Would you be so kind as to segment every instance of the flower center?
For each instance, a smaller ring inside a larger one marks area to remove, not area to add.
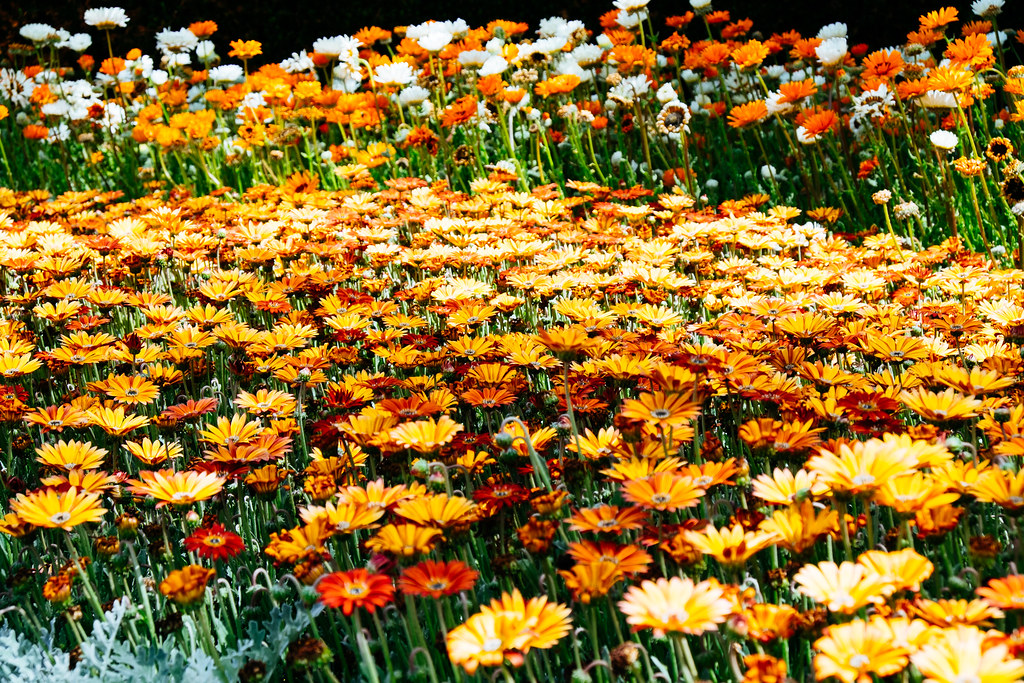
[[[498,638],[488,638],[482,643],[481,648],[484,651],[492,652],[498,650],[502,647],[503,643],[502,639]]]
[[[55,514],[50,517],[50,520],[56,525],[62,525],[69,521],[71,517],[71,513],[64,511]]]
[[[654,418],[660,420],[669,418],[671,415],[671,411],[663,408],[659,408],[650,411],[650,416]]]
[[[870,663],[870,659],[867,655],[861,654],[856,654],[850,658],[849,662],[849,666],[852,668],[860,669],[869,665]]]

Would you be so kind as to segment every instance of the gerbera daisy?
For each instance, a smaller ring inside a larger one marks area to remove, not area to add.
[[[462,431],[463,426],[446,415],[443,415],[436,420],[430,419],[424,421],[410,422],[405,423],[391,430],[390,437],[395,444],[402,448],[409,448],[421,453],[430,453],[451,442],[458,432]]]
[[[815,564],[804,565],[794,576],[798,591],[814,600],[827,606],[830,611],[850,614],[871,603],[881,603],[887,584],[882,578],[867,570],[863,566],[844,561],[841,565],[828,561]]]
[[[208,527],[198,529],[183,541],[188,551],[195,552],[201,559],[226,560],[236,555],[244,549],[244,544],[242,538],[236,534],[226,530],[221,524],[215,523]]]

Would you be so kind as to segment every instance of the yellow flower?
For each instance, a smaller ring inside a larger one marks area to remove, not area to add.
[[[61,493],[49,488],[27,494],[19,494],[11,503],[12,510],[26,523],[45,528],[58,528],[68,531],[85,522],[99,522],[107,510],[99,506],[99,494],[82,492],[74,486]]]

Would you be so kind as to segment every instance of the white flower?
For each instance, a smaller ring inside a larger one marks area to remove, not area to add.
[[[101,7],[99,8],[86,9],[84,13],[84,20],[85,24],[104,30],[108,30],[117,27],[125,27],[130,20],[124,9],[117,7]]]
[[[451,33],[444,31],[434,31],[416,39],[420,47],[429,52],[438,52],[450,43],[451,43],[454,37]]]
[[[412,85],[403,89],[398,96],[399,103],[403,106],[408,106],[418,104],[428,99],[431,93],[425,88],[416,85]]]
[[[208,73],[209,80],[214,83],[241,82],[244,78],[244,71],[242,67],[236,64],[226,64],[211,68]]]
[[[632,104],[636,97],[641,96],[649,92],[651,83],[646,75],[640,75],[623,78],[621,82],[609,90],[608,94],[611,99],[628,104]]]
[[[165,84],[169,78],[168,72],[158,69],[153,69],[149,76],[149,80],[155,85],[158,86]]]
[[[171,54],[178,53],[185,53],[191,51],[199,42],[197,37],[189,30],[183,28],[175,31],[164,29],[156,34],[156,41],[158,49],[162,52]]]
[[[602,48],[597,45],[589,44],[584,44],[578,46],[571,51],[570,55],[580,66],[585,68],[596,65],[600,63],[603,52]]]
[[[692,10],[698,11],[710,7],[711,3],[711,0],[689,0]]]
[[[941,91],[930,90],[918,99],[920,105],[930,109],[954,109],[957,105],[957,101],[954,94]]]
[[[823,65],[828,66],[832,66],[842,61],[846,55],[848,46],[846,38],[842,37],[831,37],[823,40],[821,44],[815,48],[815,53]]]
[[[295,52],[288,58],[282,61],[280,65],[282,69],[289,73],[299,73],[311,71],[315,68],[315,64],[309,55],[304,52]]]
[[[660,103],[665,104],[669,103],[678,99],[678,95],[672,87],[671,83],[666,82],[657,90],[656,95],[657,98]]]
[[[616,21],[618,25],[624,28],[631,29],[636,27],[647,18],[648,14],[645,10],[635,11],[637,12],[629,12],[621,9],[617,16]]]
[[[508,67],[508,63],[502,56],[495,55],[488,58],[480,68],[478,71],[478,75],[482,77],[492,75],[502,74]]]
[[[853,97],[854,117],[859,118],[881,118],[889,113],[889,108],[895,104],[895,99],[885,83],[881,83],[877,88],[864,92],[857,96]]]
[[[600,33],[596,38],[597,46],[603,50],[609,50],[613,48],[614,44],[611,40],[606,33]]]
[[[821,39],[836,38],[845,38],[848,34],[848,28],[846,24],[842,22],[835,22],[822,27],[816,36]]]
[[[89,48],[92,44],[92,38],[89,34],[83,33],[79,33],[71,36],[66,40],[61,42],[57,47],[65,47],[79,53],[83,52]]]
[[[773,115],[778,114],[784,114],[796,109],[795,103],[787,102],[779,102],[783,96],[780,91],[772,91],[765,100],[765,103],[769,114]]]
[[[650,0],[613,0],[613,5],[617,8],[624,11],[632,13],[644,8],[649,4]]]
[[[30,23],[22,26],[19,30],[19,34],[26,39],[33,42],[55,41],[59,39],[59,35],[56,29],[48,24],[38,23]]]
[[[551,17],[546,19],[542,19],[539,24],[538,33],[539,37],[550,37],[558,35],[569,35],[572,31],[569,27],[569,22],[561,17]]]
[[[378,84],[385,85],[397,85],[404,86],[412,82],[415,76],[413,69],[407,62],[397,62],[393,64],[382,64],[377,66],[374,71],[374,79]]]
[[[465,50],[459,54],[458,59],[459,63],[464,67],[473,68],[480,68],[492,54],[485,50]]]
[[[200,41],[196,46],[195,51],[198,58],[203,61],[214,61],[217,57],[215,50],[215,46],[213,42],[208,40]]]
[[[468,32],[469,28],[467,23],[461,19],[457,19],[453,21],[428,21],[421,24],[410,26],[406,29],[406,36],[412,39],[416,40],[431,33],[438,32],[452,34],[453,38],[461,36]]]
[[[949,151],[955,148],[958,143],[958,139],[955,133],[945,130],[936,130],[930,134],[929,139],[934,146],[939,149]]]
[[[997,15],[1001,12],[1004,4],[1004,0],[976,0],[971,4],[972,11],[975,15],[986,18]]]
[[[346,35],[339,35],[337,36],[320,38],[313,43],[313,51],[318,54],[328,58],[348,58],[354,55],[358,59],[358,49],[362,45],[361,41]]]

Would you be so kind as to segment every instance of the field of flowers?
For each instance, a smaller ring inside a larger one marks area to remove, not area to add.
[[[210,21],[156,34],[158,53],[114,55],[109,36],[130,19],[117,7],[85,11],[86,34],[26,24],[0,73],[0,486],[0,681],[573,681],[1011,683],[1024,680],[1024,259],[1022,255],[1024,67],[1015,66],[1024,34],[998,28],[1002,0],[977,0],[968,19],[951,6],[926,14],[900,47],[848,46],[842,23],[812,35],[761,32],[705,1],[655,27],[642,0],[616,0],[597,31],[557,18],[535,27],[500,20],[476,29],[455,20],[324,38],[280,64],[259,64],[260,43],[236,39],[221,60]]]

